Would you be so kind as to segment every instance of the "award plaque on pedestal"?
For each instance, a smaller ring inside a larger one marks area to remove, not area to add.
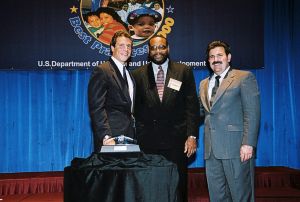
[[[115,153],[132,152],[140,152],[140,150],[139,145],[133,144],[119,144],[115,145],[103,145],[101,148],[100,153]]]
[[[139,154],[141,153],[139,145],[135,144],[138,142],[136,140],[126,136],[122,135],[118,136],[113,138],[116,144],[114,145],[103,145],[101,148],[100,153],[103,154],[114,154],[118,156],[129,156]]]

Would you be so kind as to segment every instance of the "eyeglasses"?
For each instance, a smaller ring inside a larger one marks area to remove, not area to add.
[[[151,46],[149,47],[150,51],[157,51],[158,50],[163,51],[167,49],[168,48],[164,45],[161,45],[157,46]]]

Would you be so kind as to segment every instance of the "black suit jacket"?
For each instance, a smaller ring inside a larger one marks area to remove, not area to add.
[[[89,109],[94,137],[94,148],[96,152],[102,145],[103,136],[107,135],[112,136],[125,135],[130,137],[134,136],[132,115],[131,110],[131,101],[128,90],[126,86],[123,78],[115,63],[114,63],[112,59],[106,62],[95,68],[91,75],[88,87],[88,95]],[[134,80],[131,76],[133,82],[134,92],[135,95],[135,85]]]
[[[169,61],[162,102],[160,102],[156,86],[152,65],[152,62],[133,71],[133,76],[136,82],[136,87],[135,112],[137,135],[138,142],[142,148],[160,149],[177,148],[183,148],[187,137],[191,135],[198,137],[199,115],[199,105],[196,92],[194,77],[191,69],[185,65],[172,62]],[[183,83],[178,91],[168,87],[170,77]]]

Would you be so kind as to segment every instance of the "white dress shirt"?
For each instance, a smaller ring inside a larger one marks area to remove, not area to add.
[[[164,83],[165,83],[168,67],[169,59],[167,59],[163,64],[159,65],[152,62],[153,71],[154,73],[155,81],[156,83],[158,71],[158,67],[161,66],[163,71],[164,71]]]
[[[133,82],[131,76],[130,76],[128,71],[126,68],[126,74],[128,85],[129,93],[131,101],[131,111],[133,111]],[[112,56],[113,57],[111,57],[113,61],[114,61],[118,68],[122,76],[123,76],[123,65],[122,63]]]
[[[215,84],[215,77],[218,76],[214,73],[212,77],[210,78],[209,83],[208,91],[209,101],[211,98],[212,90]],[[225,76],[229,70],[230,68],[230,66],[228,66],[225,70],[220,76],[219,82],[219,86],[220,86]]]

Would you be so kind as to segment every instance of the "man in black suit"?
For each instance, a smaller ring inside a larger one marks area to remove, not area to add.
[[[149,57],[150,63],[141,67],[136,69],[133,73],[137,88],[136,87],[135,111],[137,135],[138,142],[142,150],[146,153],[159,154],[164,156],[169,160],[177,164],[180,178],[179,187],[179,201],[187,201],[187,158],[196,152],[199,122],[198,118],[199,114],[199,105],[197,97],[194,78],[192,70],[188,67],[182,64],[171,62],[169,58],[169,47],[166,38],[159,36],[155,36],[149,40]]]
[[[92,125],[94,137],[94,150],[98,152],[102,145],[115,144],[113,137],[121,135],[125,135],[130,137],[134,137],[134,120],[132,114],[135,90],[135,82],[126,68],[127,60],[130,58],[132,49],[132,41],[129,34],[123,31],[118,31],[113,37],[110,45],[112,56],[108,61],[95,68],[91,76],[88,87],[88,95],[89,109]]]

